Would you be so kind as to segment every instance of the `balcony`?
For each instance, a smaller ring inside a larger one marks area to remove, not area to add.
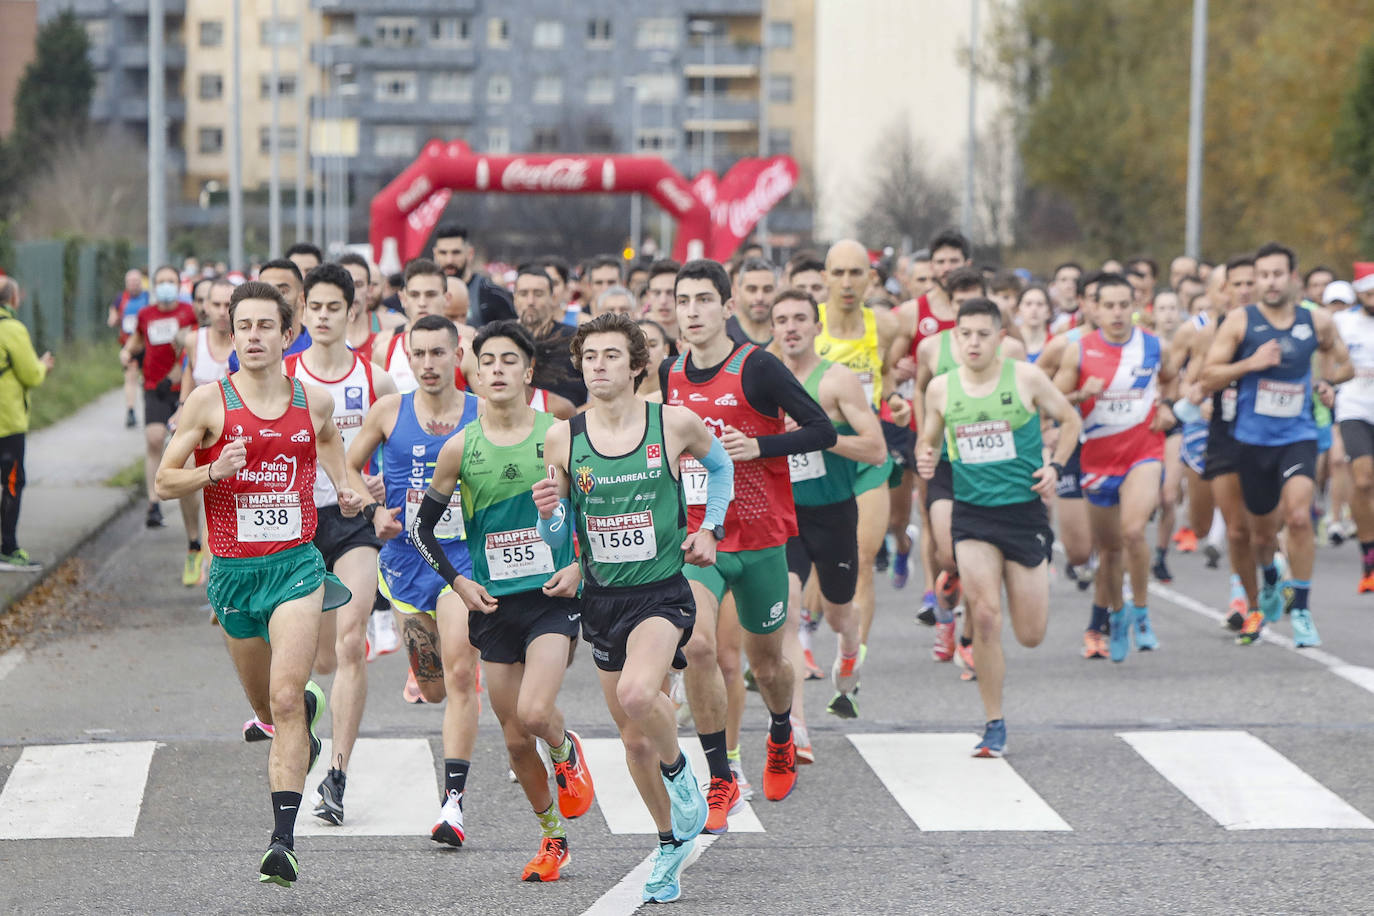
[[[764,0],[689,0],[681,6],[687,18],[719,16],[762,16]]]
[[[132,16],[142,15],[146,17],[149,9],[149,0],[119,0],[116,11],[123,15]],[[163,0],[164,15],[168,17],[184,17],[187,5],[186,0]]]
[[[327,14],[334,11],[347,13],[392,15],[433,14],[459,15],[476,13],[478,9],[478,0],[311,0],[311,7]]]
[[[715,96],[708,111],[705,95],[692,95],[687,98],[686,116],[682,127],[688,131],[702,131],[708,129],[718,132],[752,131],[757,129],[759,114],[759,104],[756,98],[738,98],[727,96]]]
[[[476,117],[477,106],[475,102],[434,102],[423,100],[411,102],[391,102],[353,96],[333,100],[338,106],[337,117],[354,118],[362,122],[396,124],[470,124]],[[312,96],[310,102],[311,116],[315,118],[326,117],[324,96]]]
[[[119,46],[115,51],[121,68],[128,70],[147,70],[149,62],[149,49],[146,43]],[[174,70],[185,69],[186,53],[184,45],[169,45],[164,47],[164,68]]]
[[[409,47],[333,43],[329,44],[316,42],[311,49],[311,61],[319,65],[346,64],[368,69],[404,69],[437,68],[462,70],[473,69],[477,66],[477,51],[472,45],[462,47],[417,45]]]
[[[121,98],[112,103],[112,114],[109,116],[124,121],[147,122],[149,106],[146,93],[137,96]],[[185,100],[181,98],[166,98],[164,105],[165,117],[171,121],[185,121]]]
[[[693,43],[683,51],[683,72],[688,77],[752,78],[758,76],[762,52],[760,46],[752,44],[737,44],[716,38],[710,52],[711,66],[707,67],[707,50],[704,44]]]

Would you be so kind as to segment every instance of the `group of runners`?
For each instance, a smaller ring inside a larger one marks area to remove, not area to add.
[[[589,810],[596,793],[578,735],[567,727],[558,696],[580,635],[590,652],[634,782],[660,833],[643,900],[674,901],[697,835],[723,832],[754,790],[746,775],[760,761],[763,797],[782,802],[816,756],[807,733],[802,683],[826,676],[816,657],[830,658],[831,715],[855,719],[884,553],[900,589],[919,563],[925,593],[916,619],[933,627],[932,657],[977,682],[986,722],[974,756],[1005,754],[1003,608],[1021,645],[1044,640],[1056,528],[1070,577],[1093,591],[1082,656],[1116,660],[1158,648],[1147,603],[1149,575],[1167,579],[1166,550],[1206,542],[1232,564],[1237,638],[1247,644],[1288,610],[1298,646],[1319,645],[1310,603],[1321,408],[1335,406],[1351,507],[1365,557],[1361,591],[1374,588],[1374,276],[1356,283],[1361,306],[1337,313],[1301,300],[1294,253],[1275,243],[1198,276],[1199,264],[1176,264],[1165,292],[1145,259],[1091,273],[1063,264],[1047,284],[1009,290],[972,265],[968,239],[946,230],[883,283],[863,245],[848,239],[779,269],[760,257],[654,263],[633,284],[614,258],[588,264],[586,308],[570,306],[568,265],[552,257],[521,267],[513,281],[513,319],[466,323],[469,282],[450,263],[408,263],[394,315],[374,295],[376,268],[355,254],[332,263],[309,251],[263,265],[255,281],[209,283],[202,328],[159,286],[130,329],[126,360],[143,351],[149,409],[150,520],[158,499],[181,499],[188,532],[187,584],[202,577],[253,713],[244,738],[271,741],[268,768],[274,826],[259,880],[290,886],[299,875],[293,832],[328,710],[333,743],[312,813],[341,825],[348,768],[367,696],[367,660],[400,644],[408,661],[407,701],[443,704],[443,788],[431,839],[455,847],[467,842],[462,812],[484,690],[541,835],[521,880],[555,881],[570,861],[569,823]],[[757,689],[769,716],[759,760],[741,743],[747,684]],[[697,730],[708,771],[697,777],[677,741],[685,714]],[[1186,491],[1188,523],[1174,539],[1174,513]],[[1153,565],[1146,527],[1158,515],[1160,532]],[[188,559],[201,553],[201,502],[209,569]],[[821,621],[836,638],[831,651],[817,641]],[[311,675],[334,674],[328,700]]]

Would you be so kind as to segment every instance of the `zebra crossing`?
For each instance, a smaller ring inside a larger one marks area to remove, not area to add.
[[[1374,829],[1374,821],[1256,735],[1244,730],[1192,729],[1103,733],[1093,740],[1123,743],[1170,786],[1159,790],[1180,793],[1220,828],[1228,831]],[[971,733],[851,733],[834,743],[818,767],[848,767],[861,760],[913,826],[921,832],[1073,832],[1075,818],[1053,808],[1016,768],[1015,759],[979,760],[968,755],[978,736]],[[135,836],[155,757],[166,745],[151,740],[105,743],[25,746],[0,789],[0,841]],[[428,738],[360,738],[350,763],[347,823],[335,828],[305,814],[298,820],[298,833],[307,836],[412,836],[426,834],[432,825],[438,791],[434,749]],[[597,809],[612,835],[654,834],[654,827],[637,794],[617,738],[585,738],[582,747],[597,784]],[[766,833],[769,806],[757,798],[731,818],[731,833]],[[694,735],[680,741],[699,779],[705,779],[706,764]],[[851,769],[848,783],[860,782]],[[326,740],[322,760],[331,752]]]

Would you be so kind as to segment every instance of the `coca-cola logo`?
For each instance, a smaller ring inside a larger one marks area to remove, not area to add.
[[[430,193],[432,189],[431,181],[427,175],[419,175],[406,190],[397,196],[397,205],[402,214],[414,208],[416,204],[425,199]]]
[[[685,213],[691,209],[695,203],[691,195],[684,191],[671,179],[666,177],[659,180],[657,187],[660,194],[676,209],[681,213]]]
[[[506,190],[545,191],[579,191],[588,186],[588,161],[566,158],[555,159],[545,164],[533,164],[520,157],[507,164],[501,178],[501,187]]]
[[[778,161],[765,168],[759,175],[752,190],[741,199],[720,202],[713,209],[713,219],[716,224],[727,228],[737,238],[744,238],[765,214],[789,193],[794,186],[794,181],[785,161]]]

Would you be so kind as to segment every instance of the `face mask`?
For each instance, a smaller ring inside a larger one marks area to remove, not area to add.
[[[176,298],[178,289],[177,284],[169,282],[157,283],[155,289],[155,294],[158,301],[165,302],[173,302]]]

